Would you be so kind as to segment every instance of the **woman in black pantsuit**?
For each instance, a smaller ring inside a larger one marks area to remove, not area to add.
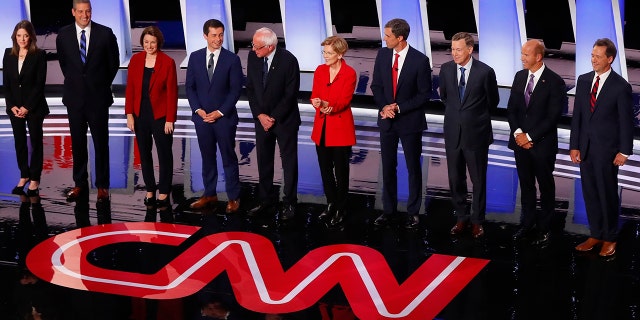
[[[17,185],[13,188],[12,193],[18,195],[23,195],[26,184],[30,181],[26,195],[36,197],[39,193],[39,187],[43,163],[43,123],[45,116],[49,114],[49,108],[44,95],[44,91],[47,69],[46,55],[45,51],[37,48],[35,30],[30,21],[23,20],[17,23],[11,36],[13,46],[5,50],[3,61],[3,80],[6,104],[6,111],[9,116],[14,136],[17,161],[20,172],[20,179]],[[27,141],[27,127],[32,150],[30,162]]]

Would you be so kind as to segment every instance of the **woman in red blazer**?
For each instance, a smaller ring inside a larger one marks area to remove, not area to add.
[[[140,42],[144,50],[134,55],[131,59],[129,65],[126,91],[125,110],[127,117],[127,126],[136,136],[140,158],[142,173],[147,193],[143,202],[148,206],[166,207],[170,205],[168,196],[171,188],[173,171],[172,136],[177,115],[177,79],[176,68],[174,60],[160,50],[164,41],[161,31],[155,26],[149,26],[144,29],[140,38]],[[152,151],[153,140],[155,140],[159,164],[159,183],[155,181]],[[159,192],[157,202],[155,196],[156,188]]]
[[[346,63],[343,57],[348,49],[348,44],[342,37],[332,36],[327,38],[322,42],[325,64],[319,65],[314,74],[311,102],[316,111],[311,139],[315,142],[324,190],[327,201],[327,207],[318,217],[321,221],[330,218],[328,226],[335,226],[343,222],[349,188],[349,166],[352,147],[356,142],[354,121],[350,105],[356,84],[356,71]]]

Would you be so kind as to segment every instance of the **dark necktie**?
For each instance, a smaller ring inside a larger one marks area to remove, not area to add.
[[[597,96],[597,95],[599,84],[599,76],[596,76],[596,80],[593,86],[591,91],[590,104],[590,111],[594,113]]]
[[[214,59],[214,55],[212,52],[209,57],[208,64],[207,68],[209,81],[211,82],[213,74],[214,68],[214,62],[213,57]]]
[[[534,74],[531,74],[527,85],[525,91],[525,96],[524,94],[525,102],[526,106],[528,107],[532,93],[534,85]]]
[[[395,99],[397,86],[398,74],[398,62],[399,54],[397,53],[396,52],[394,62],[392,68],[392,75],[393,95],[395,101]]]
[[[263,88],[266,87],[267,78],[268,72],[268,57],[265,57],[263,61],[263,66],[262,70],[263,74],[262,76]]]
[[[86,43],[85,30],[83,30],[81,31],[80,44],[80,55],[82,63],[85,64],[86,62]]]
[[[458,85],[459,91],[460,101],[462,101],[464,94],[466,84],[465,77],[465,69],[464,67],[460,67],[461,75],[459,81],[459,87]]]

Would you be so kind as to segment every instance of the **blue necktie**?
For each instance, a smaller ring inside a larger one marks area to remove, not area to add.
[[[262,79],[263,83],[263,87],[267,87],[266,86],[268,71],[268,57],[265,57],[263,63],[263,75]]]
[[[207,68],[209,81],[211,82],[213,74],[214,66],[214,62],[213,57],[214,59],[214,55],[212,52],[209,57],[208,64]]]
[[[85,64],[86,62],[86,43],[85,30],[83,30],[81,31],[80,44],[80,55],[82,63]]]
[[[465,77],[465,69],[464,67],[460,67],[461,74],[459,82],[459,87],[458,85],[460,101],[462,101],[464,94],[466,84]]]

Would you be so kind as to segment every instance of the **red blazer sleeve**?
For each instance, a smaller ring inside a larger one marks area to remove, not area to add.
[[[128,66],[126,90],[125,93],[125,114],[132,114],[139,115],[141,95],[142,70],[144,63],[145,52],[140,52],[134,55],[133,55]]]

